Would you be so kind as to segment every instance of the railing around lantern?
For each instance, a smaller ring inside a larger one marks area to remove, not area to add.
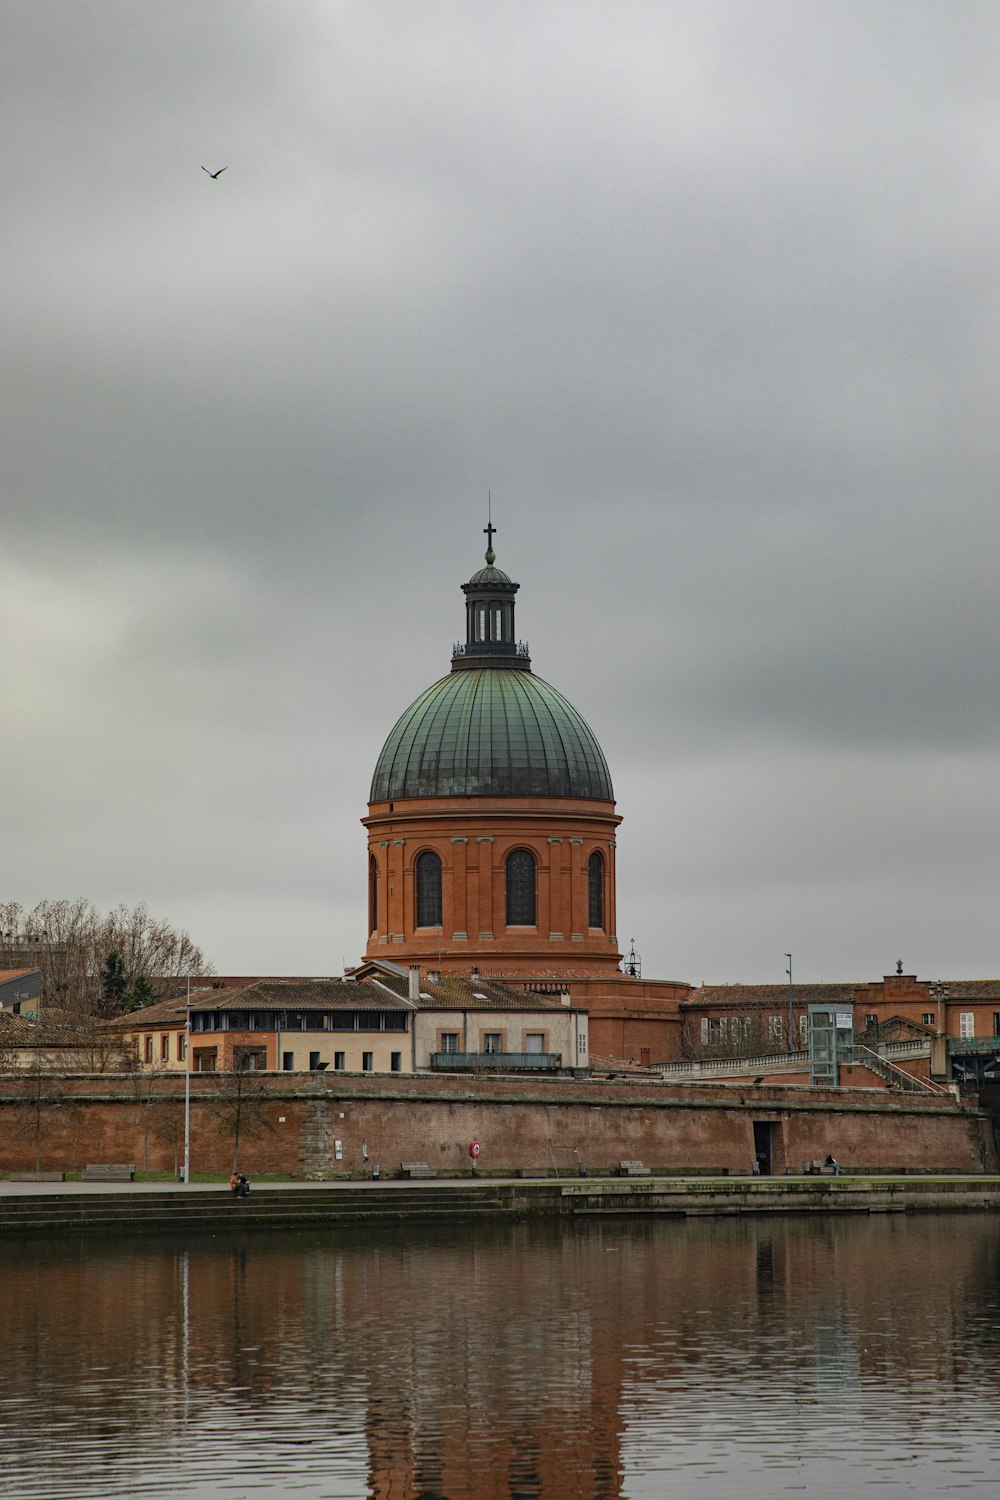
[[[496,641],[484,640],[472,642],[456,642],[453,647],[453,656],[478,655],[499,655],[529,658],[530,654],[527,641]]]

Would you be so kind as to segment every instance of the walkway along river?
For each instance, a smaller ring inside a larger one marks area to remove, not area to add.
[[[609,1217],[676,1218],[789,1214],[872,1214],[930,1212],[1000,1212],[1000,1177],[840,1177],[817,1178],[681,1178],[552,1180],[548,1181],[497,1180],[331,1184],[256,1184],[248,1199],[234,1199],[227,1186],[138,1183],[111,1189],[86,1183],[0,1183],[0,1240],[41,1231],[48,1236],[85,1231],[120,1233],[217,1233],[223,1226],[248,1230],[295,1229],[397,1222],[450,1223],[498,1220],[578,1220]]]

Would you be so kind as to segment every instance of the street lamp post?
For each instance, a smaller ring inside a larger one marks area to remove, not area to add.
[[[791,1054],[794,1049],[794,1017],[792,971],[792,953],[785,953],[789,963],[786,972],[788,976],[788,1000],[789,1022],[788,1050]]]
[[[184,1161],[183,1180],[185,1185],[189,1185],[190,1177],[190,1092],[191,1070],[191,1024],[190,1001],[190,977],[188,977],[187,986],[185,1037],[185,1117],[184,1140]]]
[[[949,998],[949,987],[940,981],[935,983],[931,983],[929,987],[931,995],[935,997],[937,1008],[937,1032],[939,1036],[944,1034],[946,1015],[943,1009]]]

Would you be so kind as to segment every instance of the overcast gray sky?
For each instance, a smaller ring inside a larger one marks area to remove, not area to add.
[[[222,972],[329,973],[358,958],[365,942],[365,809],[376,754],[400,712],[448,667],[492,492],[498,563],[521,582],[517,620],[538,672],[580,708],[605,748],[624,822],[619,837],[619,938],[635,941],[647,974],[694,981],[781,980],[788,949],[801,980],[869,979],[903,964],[927,978],[998,976],[997,879],[1000,821],[998,336],[1000,332],[1000,9],[993,0],[454,0],[169,0],[0,0],[0,359],[2,366],[0,898],[141,902],[188,931]]]

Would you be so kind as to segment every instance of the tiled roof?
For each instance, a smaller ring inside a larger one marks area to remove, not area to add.
[[[715,1007],[777,1008],[788,1003],[789,986],[781,983],[764,985],[744,984],[704,985],[692,991],[681,1004],[681,1009]],[[899,999],[891,993],[883,1000],[880,981],[842,983],[796,984],[792,986],[793,1003],[797,1005],[843,1003],[851,1003],[856,997],[859,1004],[900,1003]],[[970,1001],[997,1002],[1000,1008],[1000,979],[943,981],[950,1001]],[[936,996],[921,989],[908,998],[908,1003],[936,1000]]]
[[[95,1024],[93,1018],[49,1006],[39,1018],[0,1012],[0,1038],[4,1045],[20,1047],[41,1046],[78,1046],[93,1041]]]
[[[184,1024],[186,1017],[186,1004],[184,1000],[171,999],[166,1001],[159,1002],[113,1018],[103,1023],[104,1028],[125,1030],[179,1023]],[[192,993],[192,1008],[196,996]]]
[[[269,1010],[287,1011],[372,1010],[390,1011],[413,1009],[408,997],[408,975],[397,966],[380,966],[381,977],[311,980],[307,979],[267,980],[237,989],[192,993],[191,1012]],[[482,976],[445,976],[434,982],[424,977],[420,998],[421,1010],[504,1010],[528,1012],[565,1010],[559,994],[535,994]],[[186,1001],[169,1000],[112,1019],[106,1025],[117,1030],[139,1030],[185,1022]]]
[[[952,1000],[975,1000],[1000,1001],[1000,979],[982,980],[943,981],[944,986],[948,991],[948,998]]]
[[[227,990],[204,990],[191,993],[191,1009],[193,1013],[208,1011],[280,1010],[395,1010],[411,1008],[404,999],[376,983],[336,979],[290,979],[286,980],[264,980],[249,986]],[[138,1029],[185,1020],[186,1001],[172,1000],[143,1008],[115,1019],[109,1024],[121,1029]]]
[[[733,984],[729,985],[704,985],[693,991],[680,1003],[681,1009],[715,1007],[732,1008],[779,1008],[788,1004],[790,986],[778,984],[757,985],[751,984]],[[852,1001],[856,992],[867,990],[867,985],[860,982],[856,984],[793,984],[792,989],[793,1003],[798,1005],[848,1003]]]
[[[374,1010],[411,1009],[406,1001],[382,986],[369,981],[358,982],[348,979],[289,979],[285,980],[266,980],[239,990],[208,996],[199,1002],[199,1009],[241,1010],[256,1009],[301,1010],[355,1009]]]
[[[446,974],[433,982],[423,975],[420,993],[420,1006],[422,1010],[446,1009],[535,1011],[544,1010],[565,1010],[559,995],[533,993],[501,982],[491,977]],[[408,981],[386,973],[383,982],[402,995],[408,994]]]

